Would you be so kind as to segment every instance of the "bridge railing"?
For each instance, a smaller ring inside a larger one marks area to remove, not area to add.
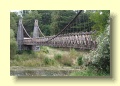
[[[68,34],[60,35],[52,40],[47,42],[45,42],[53,37],[53,36],[42,37],[38,38],[32,38],[24,39],[23,43],[25,44],[23,45],[36,45],[45,46],[60,47],[70,47],[83,49],[87,49],[96,48],[97,44],[96,41],[92,40],[91,34],[93,33],[91,32],[87,32],[85,33],[76,33],[72,34],[74,33]]]

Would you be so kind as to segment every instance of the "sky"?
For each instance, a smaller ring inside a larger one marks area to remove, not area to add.
[[[10,12],[17,12],[17,15],[20,15],[22,17],[21,13],[19,12],[22,10],[10,10]]]
[[[22,10],[20,10],[10,10],[10,12],[18,12]]]

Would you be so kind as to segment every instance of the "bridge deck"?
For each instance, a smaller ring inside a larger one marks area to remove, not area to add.
[[[86,34],[77,34],[65,35],[61,35],[57,37],[50,41],[47,41],[53,37],[55,36],[50,36],[35,38],[24,38],[23,43],[25,45],[36,45],[45,46],[60,47],[71,47],[76,48],[87,49],[96,48],[97,44],[96,41],[92,40],[92,38],[90,34],[90,33]]]

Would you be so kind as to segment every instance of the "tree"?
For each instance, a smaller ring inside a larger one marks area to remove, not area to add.
[[[52,11],[50,10],[38,10],[38,14],[41,15],[41,19],[39,25],[40,28],[44,35],[46,36],[51,34],[50,30],[51,28],[50,29],[51,19],[51,15]]]
[[[92,23],[89,18],[90,16],[90,11],[82,11],[82,12],[75,21],[76,22],[75,26],[73,26],[75,32],[81,32],[79,31],[84,32],[89,31],[87,32],[91,31],[92,24],[90,23]]]
[[[40,23],[41,19],[41,15],[37,13],[39,12],[36,10],[32,10],[34,11],[31,11],[23,17],[23,24],[29,35],[30,34],[32,38],[33,27],[34,29],[34,23],[35,19],[38,19],[40,25],[41,21]],[[24,34],[25,36],[27,35],[25,34]]]
[[[19,18],[19,16],[14,12],[10,12],[10,59],[13,59],[15,54],[16,54],[17,47],[16,38],[15,40],[17,33],[17,25]]]
[[[13,59],[15,54],[16,54],[17,46],[16,39],[15,41],[14,33],[13,29],[10,29],[10,59]]]
[[[98,11],[94,10],[96,11],[92,11],[90,15],[90,19],[93,23],[94,21],[94,24],[92,28],[92,30],[96,30],[97,31],[96,35],[100,35],[99,34],[104,32],[107,24],[109,23],[107,22],[109,19],[110,14],[110,10],[96,10]]]
[[[51,22],[52,20],[51,25],[51,31],[52,35],[55,34],[56,34],[60,31],[71,21],[75,14],[76,13],[72,10],[56,10],[58,11],[53,11],[51,15],[51,20],[52,18]]]
[[[108,25],[104,31],[104,32],[100,34],[97,38],[97,40],[98,46],[96,50],[90,52],[89,57],[87,54],[85,57],[84,62],[87,62],[85,64],[89,65],[87,66],[93,69],[97,70],[97,72],[103,72],[109,74],[110,74],[110,25]]]
[[[11,12],[10,15],[10,29],[14,29],[13,30],[15,34],[14,36],[16,37],[17,33],[17,25],[19,17],[18,15],[17,17],[17,14],[13,12]]]
[[[31,12],[29,11],[31,10],[22,10],[21,13],[23,17]]]

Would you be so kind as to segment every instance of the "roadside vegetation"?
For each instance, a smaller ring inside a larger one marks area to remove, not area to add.
[[[74,49],[68,49],[68,51],[65,51],[58,48],[58,49],[53,48],[44,46],[42,46],[40,51],[39,52],[27,51],[27,52],[25,51],[21,54],[16,54],[11,60],[11,66],[16,66],[33,67],[51,67],[53,66],[58,68],[61,67],[72,67],[74,69],[80,69],[82,70],[77,72],[73,72],[69,75],[72,76],[110,76],[110,37],[109,33],[110,27],[108,26],[106,30],[97,38],[97,41],[99,44],[96,50],[86,51],[88,52],[82,51],[78,51]]]
[[[70,67],[80,65],[82,64],[82,58],[83,54],[89,53],[90,52],[85,52],[87,53],[77,51],[74,49],[68,49],[67,51],[63,51],[60,49],[59,51],[59,48],[57,49],[45,46],[41,46],[43,47],[40,47],[40,51],[36,52],[30,51],[23,51],[21,54],[17,54],[14,56],[15,57],[11,59],[11,66],[19,66],[34,67],[41,67],[56,66],[56,67],[61,66],[61,67],[64,66],[68,66]]]
[[[23,51],[21,52],[17,51],[17,41],[16,43],[17,27],[18,21],[20,17],[17,13],[11,12],[10,15],[10,61],[10,66],[31,67],[54,67],[59,68],[66,67],[70,67],[74,69],[80,69],[80,71],[74,72],[71,73],[70,76],[110,76],[110,51],[110,17],[110,11],[108,10],[89,10],[87,11],[82,13],[81,16],[85,15],[85,17],[89,19],[91,23],[90,24],[89,29],[90,27],[90,31],[96,31],[96,35],[95,33],[92,37],[97,41],[97,47],[95,50],[85,51],[78,50],[71,48],[69,49],[55,48],[44,46],[40,46],[40,51],[36,52],[30,51]],[[51,11],[45,10],[47,11],[37,10],[24,10],[22,13],[23,19],[23,23],[26,28],[30,28],[26,30],[28,31],[28,32],[32,37],[34,19],[38,19],[38,21],[42,21],[39,24],[40,27],[41,25],[41,31],[46,35],[52,35],[56,34],[68,23],[65,23],[69,21],[74,17],[71,15],[75,15],[76,11],[64,11],[66,10],[60,11]],[[73,28],[77,29],[78,26],[82,29],[80,30],[84,30],[81,24]],[[84,20],[80,22],[83,24],[85,24]],[[86,25],[87,27],[85,28],[88,28],[88,26]]]

